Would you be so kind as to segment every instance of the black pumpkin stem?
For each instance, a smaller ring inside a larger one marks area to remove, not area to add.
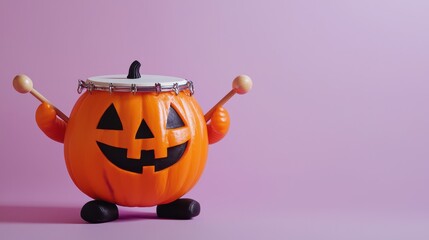
[[[141,77],[140,72],[139,74],[140,65],[141,67],[140,61],[139,63],[136,59],[131,65],[129,69],[129,72],[127,78],[130,79],[136,79]]]

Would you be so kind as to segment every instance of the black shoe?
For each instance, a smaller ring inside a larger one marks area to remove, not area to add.
[[[90,223],[102,223],[112,221],[117,219],[119,214],[118,213],[118,209],[116,205],[111,203],[99,200],[94,200],[87,203],[82,207],[81,212],[81,218],[86,221]]]
[[[200,211],[200,204],[196,201],[192,199],[179,199],[167,204],[159,205],[157,207],[157,216],[161,218],[176,219],[190,219],[199,215]]]

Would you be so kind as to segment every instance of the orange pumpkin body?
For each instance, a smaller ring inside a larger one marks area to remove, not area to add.
[[[196,183],[202,174],[206,162],[208,146],[207,128],[202,111],[194,98],[187,90],[180,92],[177,96],[174,92],[154,93],[138,92],[134,94],[117,92],[113,93],[102,91],[85,92],[76,103],[72,111],[67,127],[64,140],[64,151],[67,168],[71,178],[79,189],[92,198],[102,200],[124,206],[138,206],[145,207],[168,203],[179,198],[189,191]],[[126,157],[132,166],[135,161],[141,161],[143,152],[153,150],[154,162],[168,157],[169,149],[184,143],[187,147],[175,163],[161,170],[157,170],[155,166],[142,164],[141,172],[128,171],[117,166],[108,159],[100,146],[108,146],[126,151]],[[109,130],[97,128],[104,113],[113,104],[122,125],[122,130]],[[170,129],[166,127],[169,112],[172,107],[183,122],[185,126]],[[135,138],[143,119],[154,136],[150,138]]]

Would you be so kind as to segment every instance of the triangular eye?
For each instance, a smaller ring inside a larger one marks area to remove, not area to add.
[[[184,123],[174,108],[170,106],[168,115],[166,128],[168,129],[172,129],[182,127],[186,125]]]
[[[136,139],[141,139],[154,138],[154,136],[144,119],[143,119],[136,134]]]
[[[123,130],[122,124],[118,114],[115,107],[114,108],[113,102],[107,109],[102,116],[97,126],[97,129],[114,130]]]

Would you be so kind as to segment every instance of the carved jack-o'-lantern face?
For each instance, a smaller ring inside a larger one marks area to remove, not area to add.
[[[143,166],[154,166],[154,171],[157,172],[169,167],[179,161],[185,151],[187,145],[187,141],[178,145],[169,147],[167,149],[167,156],[162,158],[155,158],[154,150],[141,150],[140,157],[139,159],[129,158],[127,156],[127,149],[113,146],[97,141],[98,146],[105,156],[111,163],[124,170],[137,173],[142,173],[143,169]],[[113,103],[111,104],[104,113],[97,126],[97,129],[111,130],[118,131],[122,131],[123,127],[119,116]],[[174,108],[170,106],[167,119],[166,129],[176,129],[186,126]],[[135,139],[153,139],[154,136],[148,125],[143,118],[135,135]]]
[[[152,206],[167,203],[178,199],[193,187],[198,180],[205,166],[208,145],[206,125],[200,107],[194,98],[185,90],[176,95],[172,92],[158,93],[136,93],[92,91],[84,93],[74,106],[66,132],[64,145],[67,168],[72,179],[79,189],[90,197],[126,206]]]

